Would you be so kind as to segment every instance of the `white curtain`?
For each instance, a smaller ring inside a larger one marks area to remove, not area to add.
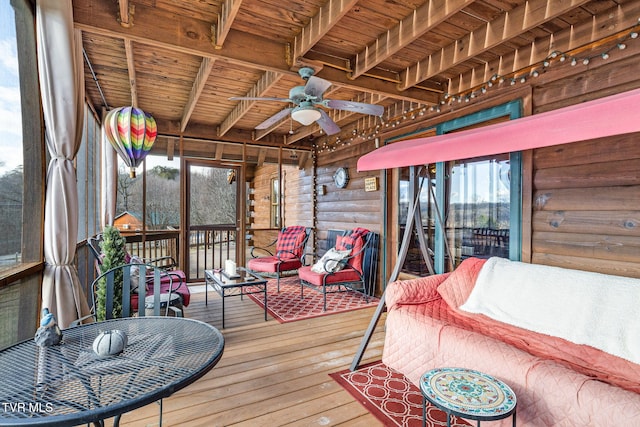
[[[81,31],[74,32],[71,0],[38,0],[36,11],[37,49],[39,75],[46,132],[45,137],[51,159],[48,168],[45,207],[44,251],[45,261],[42,294],[42,308],[47,307],[56,316],[61,327],[66,327],[74,320],[90,313],[85,295],[80,284],[74,261],[78,230],[78,199],[75,170],[73,160],[79,147],[82,135],[84,86],[81,38]]]

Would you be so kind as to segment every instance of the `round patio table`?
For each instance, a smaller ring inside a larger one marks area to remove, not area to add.
[[[116,417],[113,424],[118,426],[120,415],[166,397],[199,379],[215,366],[223,355],[224,339],[220,331],[210,325],[196,320],[173,317],[139,317],[112,320],[84,325],[64,330],[61,345],[43,348],[36,345],[32,338],[0,351],[0,375],[2,379],[0,390],[0,426],[71,426],[89,423],[102,424],[105,419]],[[101,358],[92,350],[93,341],[101,331],[120,329],[127,334],[128,342],[123,352],[118,355]]]
[[[426,423],[426,402],[428,401],[447,414],[447,427],[451,424],[451,416],[456,416],[468,419],[476,420],[479,427],[481,421],[489,421],[503,419],[512,415],[512,426],[516,427],[516,395],[508,385],[494,377],[478,371],[464,368],[447,367],[433,369],[423,374],[420,380],[420,389],[423,395],[423,427]]]

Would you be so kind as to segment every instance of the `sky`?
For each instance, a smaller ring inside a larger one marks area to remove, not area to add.
[[[9,0],[0,0],[0,154],[0,175],[14,169],[23,163],[22,158],[22,139],[20,98],[18,65],[15,32],[14,13]]]

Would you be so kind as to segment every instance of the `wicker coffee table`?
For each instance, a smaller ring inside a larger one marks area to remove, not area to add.
[[[481,372],[469,369],[448,367],[433,369],[422,375],[420,382],[420,389],[423,395],[423,426],[426,426],[426,402],[428,401],[447,414],[447,427],[451,426],[451,417],[456,416],[467,419],[476,420],[479,427],[481,421],[489,421],[502,419],[512,416],[512,425],[516,427],[516,396],[512,389],[503,382],[491,376]]]

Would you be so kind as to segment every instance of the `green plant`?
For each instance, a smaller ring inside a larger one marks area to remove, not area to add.
[[[121,236],[117,228],[108,225],[104,230],[102,236],[102,241],[100,245],[103,256],[102,262],[100,268],[102,274],[112,268],[126,264],[125,238]],[[116,270],[114,276],[114,292],[112,317],[116,318],[121,317],[122,309],[122,290],[123,274],[122,270]],[[105,305],[106,299],[106,278],[102,278],[99,282],[96,292],[96,316],[98,321],[106,320],[106,309]]]

